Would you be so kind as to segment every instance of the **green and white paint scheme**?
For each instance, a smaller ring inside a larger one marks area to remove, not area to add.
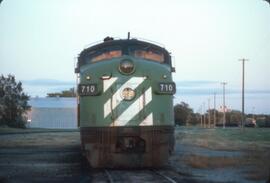
[[[160,87],[159,83],[172,83],[171,68],[169,65],[134,57],[127,55],[123,55],[123,56],[100,62],[82,65],[79,71],[80,84],[95,84],[97,87],[97,94],[93,96],[80,96],[79,100],[80,112],[80,127],[98,127],[131,126],[151,126],[174,125],[173,112],[173,95],[160,93],[159,88]],[[134,72],[128,75],[120,72],[119,67],[121,60],[131,60],[134,64]],[[124,100],[122,94],[122,93],[125,88],[129,88],[135,91],[135,97],[131,100]]]

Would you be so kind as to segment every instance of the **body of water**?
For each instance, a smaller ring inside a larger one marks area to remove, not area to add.
[[[34,108],[76,108],[77,106],[77,99],[75,98],[56,97],[55,97],[37,97],[35,98],[31,98],[29,102],[30,105]]]

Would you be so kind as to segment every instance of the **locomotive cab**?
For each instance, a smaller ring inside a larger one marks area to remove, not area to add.
[[[173,150],[174,142],[174,130],[173,107],[172,101],[176,88],[171,75],[173,68],[171,65],[171,57],[167,50],[154,44],[134,39],[120,40],[107,39],[103,43],[92,46],[82,51],[79,57],[76,71],[80,79],[78,86],[78,123],[80,128],[81,136],[82,148],[85,152],[87,158],[92,167],[157,167],[165,165],[168,161],[169,153]]]

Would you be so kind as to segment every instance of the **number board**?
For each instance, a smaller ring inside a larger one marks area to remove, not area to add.
[[[159,91],[157,92],[164,94],[175,94],[176,90],[176,86],[175,83],[171,82],[173,83],[159,83]]]
[[[78,94],[81,96],[93,96],[98,94],[97,84],[79,84],[78,89]]]

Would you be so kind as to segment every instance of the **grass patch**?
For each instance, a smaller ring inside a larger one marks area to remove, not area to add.
[[[180,145],[196,146],[208,149],[209,154],[202,154],[198,149],[198,152],[189,152],[193,154],[185,154],[184,156],[176,158],[175,161],[180,163],[183,162],[191,168],[200,169],[209,169],[213,170],[217,168],[235,167],[240,170],[242,170],[243,176],[246,180],[259,181],[270,179],[270,128],[246,128],[242,130],[239,128],[218,128],[212,129],[193,127],[178,127],[175,132],[176,142]],[[224,155],[214,156],[212,155],[221,151],[228,152],[239,152],[241,155]]]
[[[217,134],[215,135],[219,135],[224,138],[230,140],[244,141],[248,141],[257,142],[266,141],[270,142],[270,128],[244,128],[243,130],[239,129],[232,129],[228,128],[224,129],[218,128],[215,133]]]
[[[5,126],[0,126],[0,133],[7,133],[18,132],[22,132],[29,131],[29,129],[17,128],[13,128]]]
[[[80,144],[80,136],[79,132],[73,131],[75,132],[70,132],[64,131],[66,132],[45,132],[39,133],[41,132],[35,133],[17,133],[10,135],[0,135],[0,148],[25,148],[29,147],[46,146],[66,146],[67,144],[76,145]]]
[[[269,182],[270,180],[270,174],[267,179],[267,171],[264,169],[260,170],[253,171],[255,170],[245,172],[245,177],[247,180],[258,181],[266,181],[268,179]]]
[[[0,125],[0,135],[3,134],[8,134],[25,133],[32,133],[32,132],[36,133],[40,133],[55,132],[69,132],[78,131],[78,129],[53,129],[37,128],[28,128],[24,129],[20,128],[2,127]]]
[[[241,163],[241,159],[234,157],[213,157],[197,155],[192,154],[190,155],[185,156],[184,161],[185,161],[187,165],[191,166],[192,168],[207,169],[211,169],[220,168],[237,166]]]
[[[231,150],[231,151],[243,149],[255,149],[269,147],[270,149],[270,128],[246,128],[242,130],[238,128],[218,128],[212,129],[193,127],[177,127],[175,133],[176,139],[179,143],[186,144],[191,144],[210,149],[219,150]]]

